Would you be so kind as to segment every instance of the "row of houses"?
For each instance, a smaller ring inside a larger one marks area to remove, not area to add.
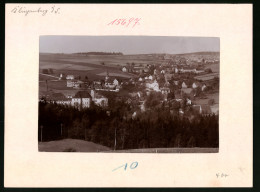
[[[64,105],[68,105],[76,107],[80,109],[81,108],[89,108],[92,100],[96,105],[103,107],[107,107],[108,105],[108,98],[107,98],[102,95],[98,94],[95,90],[91,90],[90,94],[86,91],[78,91],[74,96],[70,98],[66,97],[63,93],[54,93],[46,100],[49,102],[54,102],[58,104]]]
[[[83,88],[87,88],[99,90],[109,90],[114,89],[118,90],[120,89],[120,85],[119,81],[115,78],[110,78],[108,72],[107,75],[103,81],[102,80],[98,80],[91,82],[87,80],[83,81],[76,79],[75,80],[73,75],[68,75],[67,78],[67,87],[72,88],[78,89]]]

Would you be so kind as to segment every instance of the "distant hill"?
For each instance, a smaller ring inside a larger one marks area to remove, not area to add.
[[[216,56],[220,54],[220,52],[193,52],[191,53],[176,54],[172,54],[175,55],[183,55],[181,56],[190,55],[211,55]]]
[[[123,55],[123,53],[119,52],[81,52],[77,53],[74,54],[78,55]]]

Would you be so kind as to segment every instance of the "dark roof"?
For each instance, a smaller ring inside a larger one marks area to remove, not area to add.
[[[192,106],[193,110],[198,112],[199,114],[200,110],[201,105],[200,107],[200,105],[195,105],[197,106]]]
[[[61,100],[66,98],[64,94],[60,93],[54,93],[50,96],[50,100]]]
[[[90,94],[86,91],[79,91],[75,94],[74,98],[91,98]]]
[[[203,115],[204,114],[210,114],[211,113],[211,109],[209,105],[201,105]]]
[[[187,94],[191,94],[192,90],[192,88],[183,88],[180,90]]]

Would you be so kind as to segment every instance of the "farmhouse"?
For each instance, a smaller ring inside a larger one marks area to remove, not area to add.
[[[187,86],[185,82],[182,83],[182,88],[187,88]]]
[[[66,104],[69,105],[71,104],[71,99],[67,99],[64,94],[60,93],[53,93],[49,98],[48,100],[51,102],[64,105]]]
[[[105,87],[109,88],[113,88],[112,89],[119,85],[119,81],[117,79],[113,79],[113,80],[110,78],[106,80],[105,83]]]
[[[123,67],[122,70],[123,72],[127,72],[128,71],[126,67]]]
[[[163,88],[160,88],[162,94],[166,94],[170,93],[170,89],[166,87],[161,87]]]
[[[158,82],[156,80],[152,81],[154,82],[146,83],[146,87],[155,91],[159,92],[160,91]]]
[[[64,99],[58,100],[57,99],[56,103],[62,105],[71,105],[71,99],[67,98]]]
[[[71,105],[76,107],[80,109],[81,108],[89,108],[90,106],[91,97],[87,91],[78,91],[72,99],[71,104]]]
[[[108,106],[108,98],[105,97],[97,93],[96,91],[92,90],[91,89],[91,94],[92,100],[95,104],[99,106],[104,107]]]
[[[67,75],[66,78],[67,80],[71,80],[75,79],[74,75]]]
[[[82,83],[83,85],[83,82],[79,80],[68,80],[67,83],[67,87],[80,88],[81,86]]]
[[[192,85],[192,88],[195,89],[199,87],[200,85],[200,83],[196,82],[195,81]]]

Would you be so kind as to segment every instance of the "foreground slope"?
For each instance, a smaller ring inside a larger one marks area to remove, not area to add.
[[[38,147],[39,151],[48,152],[97,152],[110,150],[110,148],[91,142],[82,140],[72,139],[63,139],[63,140],[44,142],[39,142],[39,143]]]

